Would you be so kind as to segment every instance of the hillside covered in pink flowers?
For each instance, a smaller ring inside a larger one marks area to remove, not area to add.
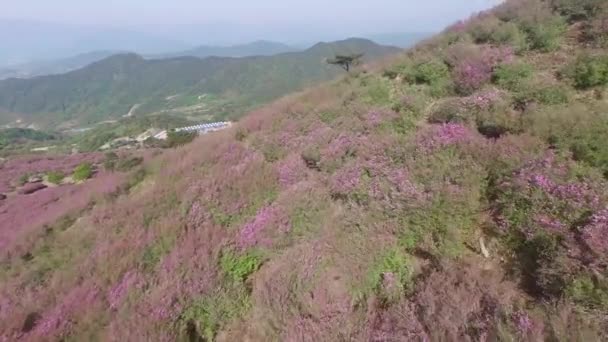
[[[228,130],[200,137],[188,145],[148,155],[127,171],[111,172],[99,166],[99,172],[84,183],[66,184],[31,194],[45,198],[44,220],[3,219],[41,203],[17,193],[0,202],[0,341],[503,341],[608,341],[608,3],[603,0],[510,0],[492,10],[453,25],[439,35],[385,61],[361,66],[336,80],[281,99],[246,116]],[[53,167],[68,173],[76,166],[66,161]],[[19,171],[0,186],[12,191]],[[58,205],[64,195],[52,192],[72,192],[74,200]],[[24,199],[14,209],[6,207],[16,198]],[[95,196],[76,196],[80,188]]]

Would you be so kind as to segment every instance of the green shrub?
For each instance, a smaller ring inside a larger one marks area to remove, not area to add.
[[[440,98],[444,97],[449,96],[455,93],[455,87],[453,82],[449,79],[445,79],[434,83],[430,85],[428,89],[428,93],[431,97],[436,98]]]
[[[129,157],[127,158],[123,158],[118,160],[116,164],[116,169],[119,171],[124,172],[129,171],[137,166],[141,165],[143,162],[143,158],[141,157]]]
[[[506,89],[513,91],[521,90],[524,86],[526,81],[529,80],[533,73],[533,69],[530,65],[522,63],[515,63],[511,64],[503,64],[497,67],[493,75],[493,82],[499,86]]]
[[[608,113],[602,108],[594,109],[580,103],[570,107],[560,108],[551,107],[532,115],[526,125],[534,133],[560,149],[572,153],[574,159],[596,168],[608,179],[608,146],[605,142],[606,132],[608,132]]]
[[[553,17],[543,22],[525,25],[524,29],[527,34],[530,49],[534,50],[538,50],[542,52],[549,52],[557,50],[560,46],[563,34],[565,33],[566,27],[564,20],[560,17]]]
[[[301,156],[307,166],[308,167],[312,169],[317,169],[317,171],[320,167],[321,156],[319,150],[315,148],[309,148],[302,153]]]
[[[243,141],[247,138],[248,134],[247,130],[245,128],[241,127],[240,127],[236,130],[235,135],[235,139],[242,142]]]
[[[608,122],[603,123],[598,122],[593,124],[585,130],[574,132],[574,134],[566,139],[568,146],[573,154],[573,156],[576,160],[584,162],[589,165],[598,168],[607,179],[608,177],[608,146],[604,143],[605,135],[608,129]]]
[[[489,138],[497,138],[508,133],[517,134],[522,132],[521,122],[518,115],[513,115],[512,111],[505,109],[505,110],[494,112],[481,112],[477,114],[475,121],[478,132]]]
[[[564,86],[558,85],[551,85],[545,86],[535,90],[532,95],[535,100],[539,103],[547,105],[554,105],[567,103],[569,100],[568,91]]]
[[[222,255],[220,261],[220,267],[226,276],[233,281],[239,283],[243,282],[254,272],[258,270],[262,263],[262,259],[258,254],[251,252],[241,255],[239,255],[232,251],[225,251]]]
[[[490,16],[485,18],[484,19],[474,23],[468,31],[469,34],[473,40],[477,44],[485,44],[494,42],[493,39],[493,35],[501,24],[502,24],[500,20],[494,16]]]
[[[82,163],[75,168],[72,176],[73,180],[78,181],[83,181],[88,179],[92,177],[93,172],[93,168],[91,164],[89,163]]]
[[[264,157],[267,162],[272,163],[277,161],[281,159],[284,155],[285,154],[283,150],[279,145],[271,143],[270,143],[263,146],[262,150]]]
[[[172,148],[185,145],[191,142],[198,136],[198,132],[180,132],[170,131],[167,136],[166,145],[167,147]]]
[[[460,99],[449,99],[437,104],[435,109],[429,114],[428,121],[431,123],[437,123],[460,122],[467,120],[462,116],[465,115]]]
[[[604,56],[583,56],[578,58],[576,62],[565,73],[572,78],[576,87],[580,89],[585,89],[597,86],[603,86],[608,84],[608,57]]]
[[[117,154],[114,152],[108,152],[105,154],[104,165],[104,169],[107,171],[114,171],[116,167],[116,164],[119,158]]]
[[[381,105],[387,105],[390,101],[390,84],[387,79],[374,77],[372,78],[368,78],[366,86],[365,85],[364,101],[370,104]]]
[[[580,277],[582,278],[575,279],[566,290],[567,295],[576,302],[587,307],[606,310],[608,307],[608,284],[606,281],[598,280],[594,280],[589,277]]]
[[[340,117],[340,116],[339,112],[335,111],[324,111],[317,114],[320,120],[324,123],[329,125],[329,124],[333,123],[336,119]]]
[[[29,182],[30,174],[28,173],[21,175],[18,180],[18,185],[22,186]]]
[[[200,298],[195,300],[187,306],[180,316],[179,320],[186,335],[177,341],[214,341],[217,334],[224,325],[243,315],[251,306],[251,301],[250,296],[246,288],[241,286],[235,287],[223,288],[221,292]]]
[[[497,27],[495,31],[491,35],[490,39],[492,43],[511,46],[514,50],[518,54],[528,49],[527,38],[524,32],[523,33],[517,24],[513,23],[506,23]]]
[[[408,255],[399,249],[391,249],[379,258],[377,263],[373,265],[369,273],[368,279],[368,283],[373,290],[385,301],[395,300],[411,287],[412,283],[412,276],[413,270]],[[391,281],[392,288],[385,287]]]
[[[553,105],[564,104],[568,102],[570,98],[568,89],[562,85],[558,85],[528,84],[516,92],[513,97],[514,99],[515,107],[525,108],[528,104],[533,103],[548,105]]]
[[[160,237],[162,238],[156,239],[154,243],[146,247],[142,255],[141,260],[141,264],[143,268],[147,272],[153,272],[158,264],[166,254],[170,252],[175,242],[173,237]],[[144,225],[148,226],[153,222],[148,222]]]
[[[441,61],[437,60],[427,62],[418,64],[414,67],[412,76],[415,82],[422,84],[435,84],[445,79],[449,78],[449,70],[447,65]]]
[[[56,184],[60,184],[64,178],[65,177],[63,173],[58,171],[52,171],[47,173],[47,180],[51,183]]]
[[[605,0],[552,0],[552,7],[571,22],[582,21],[589,20],[601,11],[601,6],[605,5]]]
[[[502,22],[497,18],[491,17],[473,26],[469,32],[476,44],[486,44],[507,45],[512,47],[516,53],[521,53],[527,49],[527,43],[526,36],[516,24],[510,22],[506,23]]]
[[[399,75],[399,73],[397,70],[393,69],[387,69],[383,71],[382,76],[392,80],[396,79]]]

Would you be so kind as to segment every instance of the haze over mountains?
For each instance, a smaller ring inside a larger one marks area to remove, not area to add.
[[[116,50],[96,51],[85,53],[70,57],[58,59],[37,61],[0,68],[0,80],[10,78],[28,78],[45,75],[59,74],[78,69],[116,54],[127,53],[138,53],[135,51],[114,49]],[[180,57],[195,57],[202,58],[214,56],[221,57],[268,56],[286,52],[290,52],[300,50],[281,43],[266,41],[256,41],[251,43],[231,46],[201,46],[191,49],[166,53],[146,54],[142,55],[148,59],[160,59]]]
[[[258,40],[237,44],[203,44],[199,41],[193,42],[194,37],[187,37],[187,42],[152,34],[125,29],[102,29],[23,20],[0,19],[0,38],[3,48],[0,52],[0,80],[10,78],[27,78],[44,75],[59,74],[78,69],[118,53],[135,53],[150,59],[170,58],[188,56],[203,58],[211,56],[224,57],[266,56],[282,53],[304,50],[319,42],[315,40],[306,43],[298,42],[285,43],[266,40]],[[380,34],[358,35],[381,44],[406,48],[431,35],[430,33],[388,33]],[[206,34],[201,34],[199,40],[204,41],[212,39]]]
[[[172,109],[196,115],[208,114],[217,119],[235,113],[319,81],[330,79],[343,71],[339,68],[325,64],[325,60],[337,54],[363,53],[367,60],[398,52],[398,48],[379,45],[369,40],[355,38],[331,43],[319,43],[304,51],[290,52],[269,56],[255,56],[239,58],[225,57],[208,57],[203,59],[191,56],[149,60],[132,53],[115,55],[94,63],[84,68],[63,74],[39,77],[31,79],[9,79],[0,82],[0,124],[36,124],[37,127],[61,124],[68,127],[83,124],[90,124],[113,118],[120,118],[128,113],[143,114]],[[259,43],[247,46],[250,51],[266,43]],[[231,53],[239,53],[234,48]],[[203,50],[198,51],[203,57]]]
[[[23,20],[0,19],[0,41],[2,45],[0,52],[0,66],[18,65],[35,61],[61,59],[96,51],[131,51],[144,54],[150,54],[184,50],[192,47],[192,45],[173,39],[153,34],[139,32],[134,30],[118,28],[106,28],[100,29],[91,27]]]

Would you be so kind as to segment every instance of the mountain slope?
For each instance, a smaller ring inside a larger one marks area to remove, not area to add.
[[[79,123],[92,123],[125,115],[134,106],[139,104],[138,113],[144,113],[164,109],[170,97],[179,94],[195,100],[203,94],[209,94],[229,99],[241,107],[254,105],[298,89],[318,81],[326,80],[340,73],[339,68],[326,65],[323,59],[331,57],[336,53],[360,52],[370,59],[396,52],[396,48],[386,47],[361,39],[351,39],[344,41],[317,45],[305,51],[269,56],[238,58],[227,58],[211,57],[204,59],[184,57],[161,60],[146,60],[134,54],[117,55],[95,63],[85,68],[62,75],[45,76],[32,79],[11,79],[0,82],[0,109],[20,115],[24,122],[33,122],[45,125],[70,120]],[[5,124],[8,116],[3,116]]]
[[[119,191],[65,210],[66,218],[53,223],[58,214],[27,212],[36,224],[14,225],[6,219],[13,213],[0,210],[0,337],[7,340],[118,340],[267,341],[607,341],[608,268],[608,148],[604,142],[608,126],[608,78],[606,2],[514,0],[453,27],[386,64],[369,65],[329,83],[284,98],[247,115],[229,130],[201,137],[189,145],[158,155],[131,173]],[[12,197],[4,204],[16,208]]]
[[[407,32],[405,33],[394,33],[376,34],[367,36],[365,37],[380,44],[385,45],[396,46],[402,48],[409,48],[413,46],[424,39],[432,37],[435,34],[428,32]]]

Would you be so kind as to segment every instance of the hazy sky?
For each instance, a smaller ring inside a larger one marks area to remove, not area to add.
[[[135,29],[152,33],[164,33],[173,36],[177,33],[186,32],[193,27],[209,29],[216,27],[229,28],[233,35],[244,34],[272,38],[279,38],[290,35],[304,36],[307,32],[316,34],[329,31],[336,36],[369,33],[418,31],[436,31],[457,19],[465,17],[474,12],[495,5],[500,0],[296,0],[145,0],[0,0],[1,8],[0,17],[102,27],[115,27]]]

